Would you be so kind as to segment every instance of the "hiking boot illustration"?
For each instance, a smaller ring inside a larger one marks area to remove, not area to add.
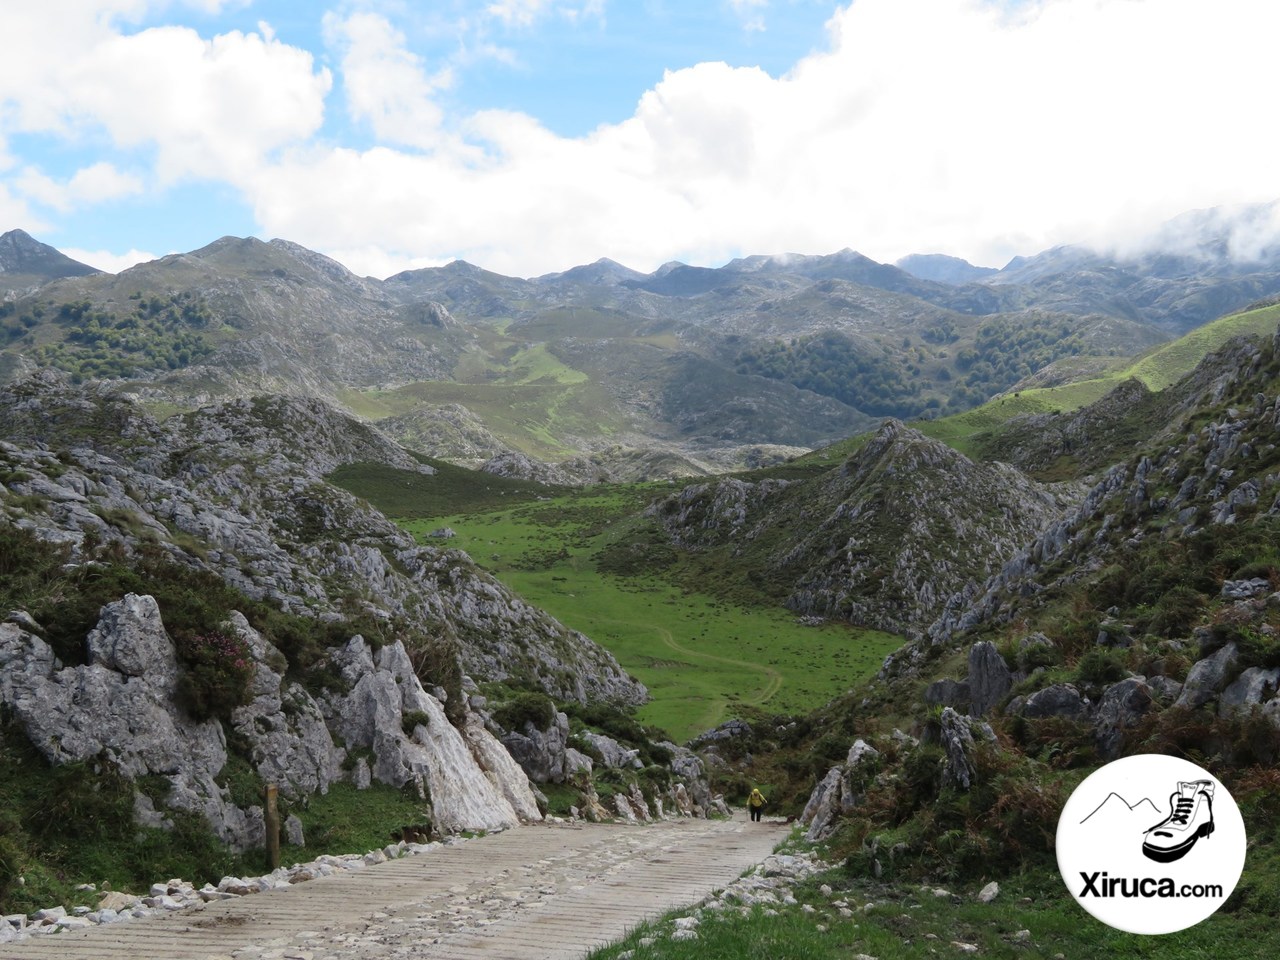
[[[1191,782],[1179,782],[1177,791],[1170,795],[1171,813],[1167,818],[1146,831],[1142,848],[1144,855],[1150,859],[1164,863],[1175,861],[1186,855],[1200,837],[1208,837],[1214,830],[1212,803],[1214,784],[1210,781],[1202,780]]]

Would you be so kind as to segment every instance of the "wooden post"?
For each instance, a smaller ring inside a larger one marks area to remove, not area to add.
[[[267,785],[264,790],[265,808],[265,823],[266,843],[269,869],[275,871],[280,865],[280,821],[277,801],[278,797],[278,787],[274,785]]]

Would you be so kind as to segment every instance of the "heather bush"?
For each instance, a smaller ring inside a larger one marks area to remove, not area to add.
[[[178,656],[183,667],[178,686],[178,701],[197,721],[214,718],[228,719],[235,708],[246,704],[252,699],[250,685],[255,672],[255,665],[246,641],[216,630],[180,639],[177,644]]]

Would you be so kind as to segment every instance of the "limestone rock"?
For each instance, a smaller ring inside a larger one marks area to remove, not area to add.
[[[565,761],[569,731],[568,716],[558,712],[547,730],[541,730],[532,722],[526,721],[522,730],[504,732],[500,738],[503,745],[522,768],[529,779],[536,783],[562,783],[566,777]]]
[[[972,756],[976,747],[975,732],[980,740],[989,743],[995,743],[995,734],[988,724],[965,717],[948,707],[943,709],[940,719],[940,744],[944,753],[942,772],[943,787],[952,786],[958,789],[968,790],[976,780],[977,775]]]
[[[144,678],[159,689],[170,692],[177,680],[178,666],[174,646],[164,629],[158,605],[153,597],[128,594],[122,600],[102,607],[98,624],[86,638],[89,665],[97,664],[124,676]]]
[[[1026,698],[1017,712],[1024,717],[1035,719],[1049,717],[1064,717],[1076,719],[1082,718],[1088,713],[1089,702],[1073,684],[1058,683],[1037,691]]]
[[[839,816],[851,813],[856,807],[861,798],[859,783],[861,769],[881,756],[878,750],[859,738],[852,746],[844,764],[832,768],[813,790],[799,821],[808,827],[805,838],[812,842],[824,839],[834,832]]]
[[[478,714],[468,713],[460,731],[478,765],[492,781],[522,821],[535,821],[543,819],[537,798],[525,772],[508,751],[485,727],[483,720]]]
[[[1238,659],[1238,649],[1235,643],[1228,643],[1214,654],[1196,662],[1189,671],[1175,705],[1188,709],[1195,709],[1207,703],[1226,686],[1227,680]]]
[[[448,720],[439,701],[424,690],[400,641],[381,647],[375,659],[366,642],[359,635],[330,656],[343,677],[359,677],[348,694],[329,694],[320,702],[330,726],[336,728],[348,746],[372,749],[376,757],[373,774],[378,780],[400,787],[411,782],[420,784],[429,792],[434,827],[444,833],[470,829],[497,830],[517,825],[519,818],[515,808],[477,762],[469,743]],[[410,736],[403,731],[404,713],[426,714],[427,722],[417,724]],[[473,740],[482,753],[492,747],[479,738]]]
[[[1126,734],[1153,707],[1154,699],[1151,687],[1145,682],[1136,678],[1128,678],[1110,686],[1103,695],[1094,721],[1095,737],[1101,755],[1108,760],[1119,756]]]
[[[1012,675],[998,649],[989,640],[973,644],[968,654],[970,703],[969,714],[979,718],[990,712],[1012,687]]]
[[[639,750],[625,748],[612,738],[605,735],[588,731],[583,734],[584,739],[600,754],[603,766],[613,769],[643,769],[643,764],[639,757]]]
[[[239,612],[233,612],[228,626],[249,645],[255,661],[255,675],[252,686],[254,698],[251,703],[233,711],[232,727],[250,746],[252,763],[265,782],[279,786],[284,795],[294,798],[328,790],[329,786],[343,777],[342,763],[346,752],[336,746],[319,706],[306,690],[296,683],[285,684],[283,673],[285,662],[283,655],[256,631]]]
[[[1219,712],[1224,716],[1234,711],[1266,704],[1274,699],[1280,686],[1280,668],[1266,669],[1259,667],[1250,667],[1242,672],[1222,693],[1219,699]]]
[[[949,678],[944,678],[930,684],[925,690],[924,699],[928,705],[950,706],[959,710],[968,711],[971,703],[970,687],[968,681],[959,681]]]

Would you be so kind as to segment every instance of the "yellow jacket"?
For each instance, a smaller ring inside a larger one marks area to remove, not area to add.
[[[765,805],[767,801],[757,788],[752,790],[748,802],[751,807],[759,808]]]

